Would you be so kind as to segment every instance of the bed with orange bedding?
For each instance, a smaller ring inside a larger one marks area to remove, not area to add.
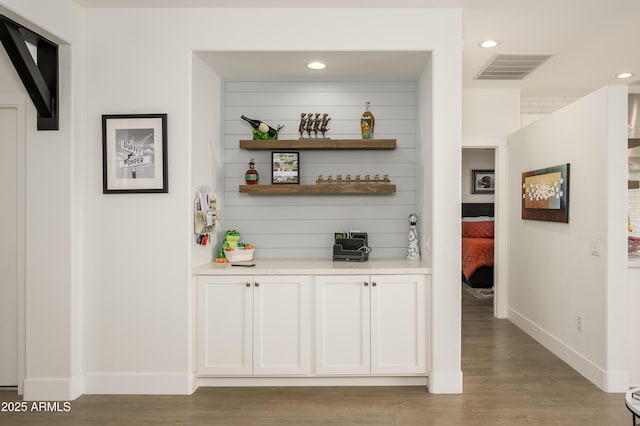
[[[493,287],[494,251],[494,237],[493,204],[485,203],[473,203],[471,206],[463,204],[463,217],[461,235],[462,233],[462,266],[462,277],[465,282],[473,287]],[[464,216],[465,212],[468,216]]]

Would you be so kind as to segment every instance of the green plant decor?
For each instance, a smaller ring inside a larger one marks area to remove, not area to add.
[[[253,128],[252,132],[253,136],[253,140],[277,140],[278,138],[278,132],[275,133],[277,134],[273,137],[269,136],[269,134]]]

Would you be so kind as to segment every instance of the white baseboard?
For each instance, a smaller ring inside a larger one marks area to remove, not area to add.
[[[192,393],[196,388],[194,385],[194,376],[187,374],[148,374],[144,373],[122,374],[96,373],[89,373],[84,375],[84,393],[89,394],[160,394],[187,395]]]
[[[573,348],[557,338],[527,318],[511,308],[508,309],[508,319],[517,326],[537,341],[602,390],[609,393],[623,393],[627,391],[629,387],[629,379],[628,372],[624,371],[618,371],[608,372],[585,357]]]
[[[39,379],[35,378],[25,379],[23,390],[23,399],[26,401],[70,401],[75,399],[82,395],[82,379],[79,377],[63,378],[55,379],[45,378]]]
[[[459,394],[463,393],[463,375],[462,371],[430,371],[428,375],[428,388],[430,393],[435,394]]]

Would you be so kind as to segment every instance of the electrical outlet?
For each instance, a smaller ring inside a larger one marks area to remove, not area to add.
[[[582,332],[583,320],[582,316],[578,315],[577,318],[576,325],[577,331],[581,333]]]

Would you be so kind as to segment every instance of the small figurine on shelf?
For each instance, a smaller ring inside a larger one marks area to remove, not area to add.
[[[321,133],[322,139],[326,139],[326,133],[329,129],[328,124],[331,118],[329,118],[327,113],[301,113],[298,131],[300,135],[300,139],[320,139],[317,133]]]
[[[324,113],[322,116],[322,120],[320,128],[320,131],[322,135],[322,138],[325,138],[325,133],[330,129],[326,126],[328,126],[328,122],[332,119],[328,117],[328,114]]]
[[[300,135],[300,139],[302,139],[304,138],[304,134],[306,121],[306,113],[301,113],[300,116],[300,121],[299,128],[298,130]]]
[[[418,243],[418,234],[416,226],[418,219],[417,214],[411,213],[408,219],[410,224],[410,228],[408,236],[408,245],[407,260],[420,260],[420,255]]]
[[[320,113],[316,113],[313,120],[313,130],[315,138],[317,138],[321,123],[320,115],[322,115]]]
[[[259,183],[259,175],[257,171],[256,171],[254,167],[255,163],[254,164],[254,159],[252,158],[249,163],[249,168],[245,173],[245,180],[246,184],[250,185],[254,185]]]
[[[311,134],[313,130],[313,113],[308,113],[307,116],[305,123],[305,129],[304,129],[307,133],[309,138],[311,138]]]

